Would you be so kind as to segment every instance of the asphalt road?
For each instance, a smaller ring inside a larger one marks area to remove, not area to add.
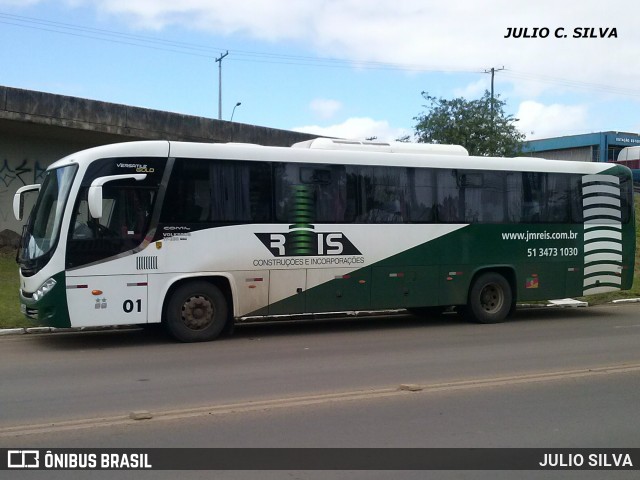
[[[451,314],[430,320],[407,316],[238,327],[233,337],[205,344],[179,344],[156,332],[134,331],[13,336],[0,338],[0,447],[96,447],[441,447],[640,448],[640,305],[580,308],[521,310],[510,322],[496,325],[467,324]],[[150,412],[152,420],[131,420],[130,412]],[[560,478],[585,478],[584,472],[543,472],[564,474]],[[477,478],[467,472],[442,478]],[[298,478],[327,478],[313,471]],[[226,472],[224,478],[245,478],[237,472]],[[371,478],[362,472],[343,478]],[[529,472],[527,478],[542,478],[539,472]],[[491,478],[512,478],[502,471]],[[276,474],[254,478],[290,478]]]

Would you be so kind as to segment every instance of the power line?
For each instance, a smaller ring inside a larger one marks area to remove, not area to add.
[[[185,42],[162,39],[145,35],[131,34],[110,30],[79,26],[72,24],[4,13],[0,13],[0,23],[25,28],[115,43],[196,56],[215,59],[217,54],[222,48]],[[431,72],[445,72],[478,73],[474,70],[446,67],[437,67],[415,64],[406,64],[374,61],[350,60],[326,57],[316,57],[238,50],[229,50],[234,56],[234,61],[244,61],[258,63],[268,63],[338,68],[352,68],[357,67],[363,69],[416,71]]]
[[[596,90],[617,95],[626,96],[640,97],[640,91],[626,88],[575,80],[527,72],[521,72],[505,69],[504,76],[517,79],[534,81],[536,82],[552,84],[574,88],[592,90]]]
[[[640,91],[614,86],[580,81],[527,72],[520,72],[502,68],[486,70],[416,64],[350,60],[326,57],[315,57],[229,49],[173,40],[168,40],[145,35],[125,33],[111,30],[80,26],[73,24],[0,12],[0,24],[2,24],[77,37],[86,38],[113,43],[186,55],[215,59],[220,50],[226,50],[234,55],[229,61],[288,65],[325,68],[355,68],[370,70],[383,70],[438,73],[488,73],[492,71],[492,85],[494,72],[504,70],[503,76],[510,78],[526,80],[574,88],[599,91],[622,96],[640,97]]]

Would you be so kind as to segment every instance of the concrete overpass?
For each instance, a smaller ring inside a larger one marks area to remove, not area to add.
[[[19,233],[22,225],[13,218],[11,206],[14,193],[21,186],[34,183],[40,183],[43,172],[52,162],[75,151],[104,144],[127,141],[161,139],[200,142],[243,142],[276,146],[286,146],[315,137],[308,134],[142,108],[47,93],[0,86],[0,232],[7,230]],[[0,235],[0,247],[3,240],[8,235]]]

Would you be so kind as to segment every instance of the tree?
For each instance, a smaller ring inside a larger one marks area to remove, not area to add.
[[[489,92],[485,91],[483,98],[476,100],[467,100],[463,98],[455,98],[451,100],[433,97],[426,92],[422,92],[422,97],[430,103],[423,106],[429,110],[413,119],[417,121],[415,128],[415,135],[418,142],[427,143],[450,144],[462,145],[468,150],[470,155],[506,157],[520,155],[525,135],[516,128],[515,123],[519,120],[510,115],[506,115],[503,109],[506,103],[497,97],[492,100]]]

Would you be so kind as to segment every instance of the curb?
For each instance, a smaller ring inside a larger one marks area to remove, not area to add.
[[[25,334],[27,329],[23,328],[14,328],[10,329],[1,329],[0,332],[0,336],[9,335]]]

